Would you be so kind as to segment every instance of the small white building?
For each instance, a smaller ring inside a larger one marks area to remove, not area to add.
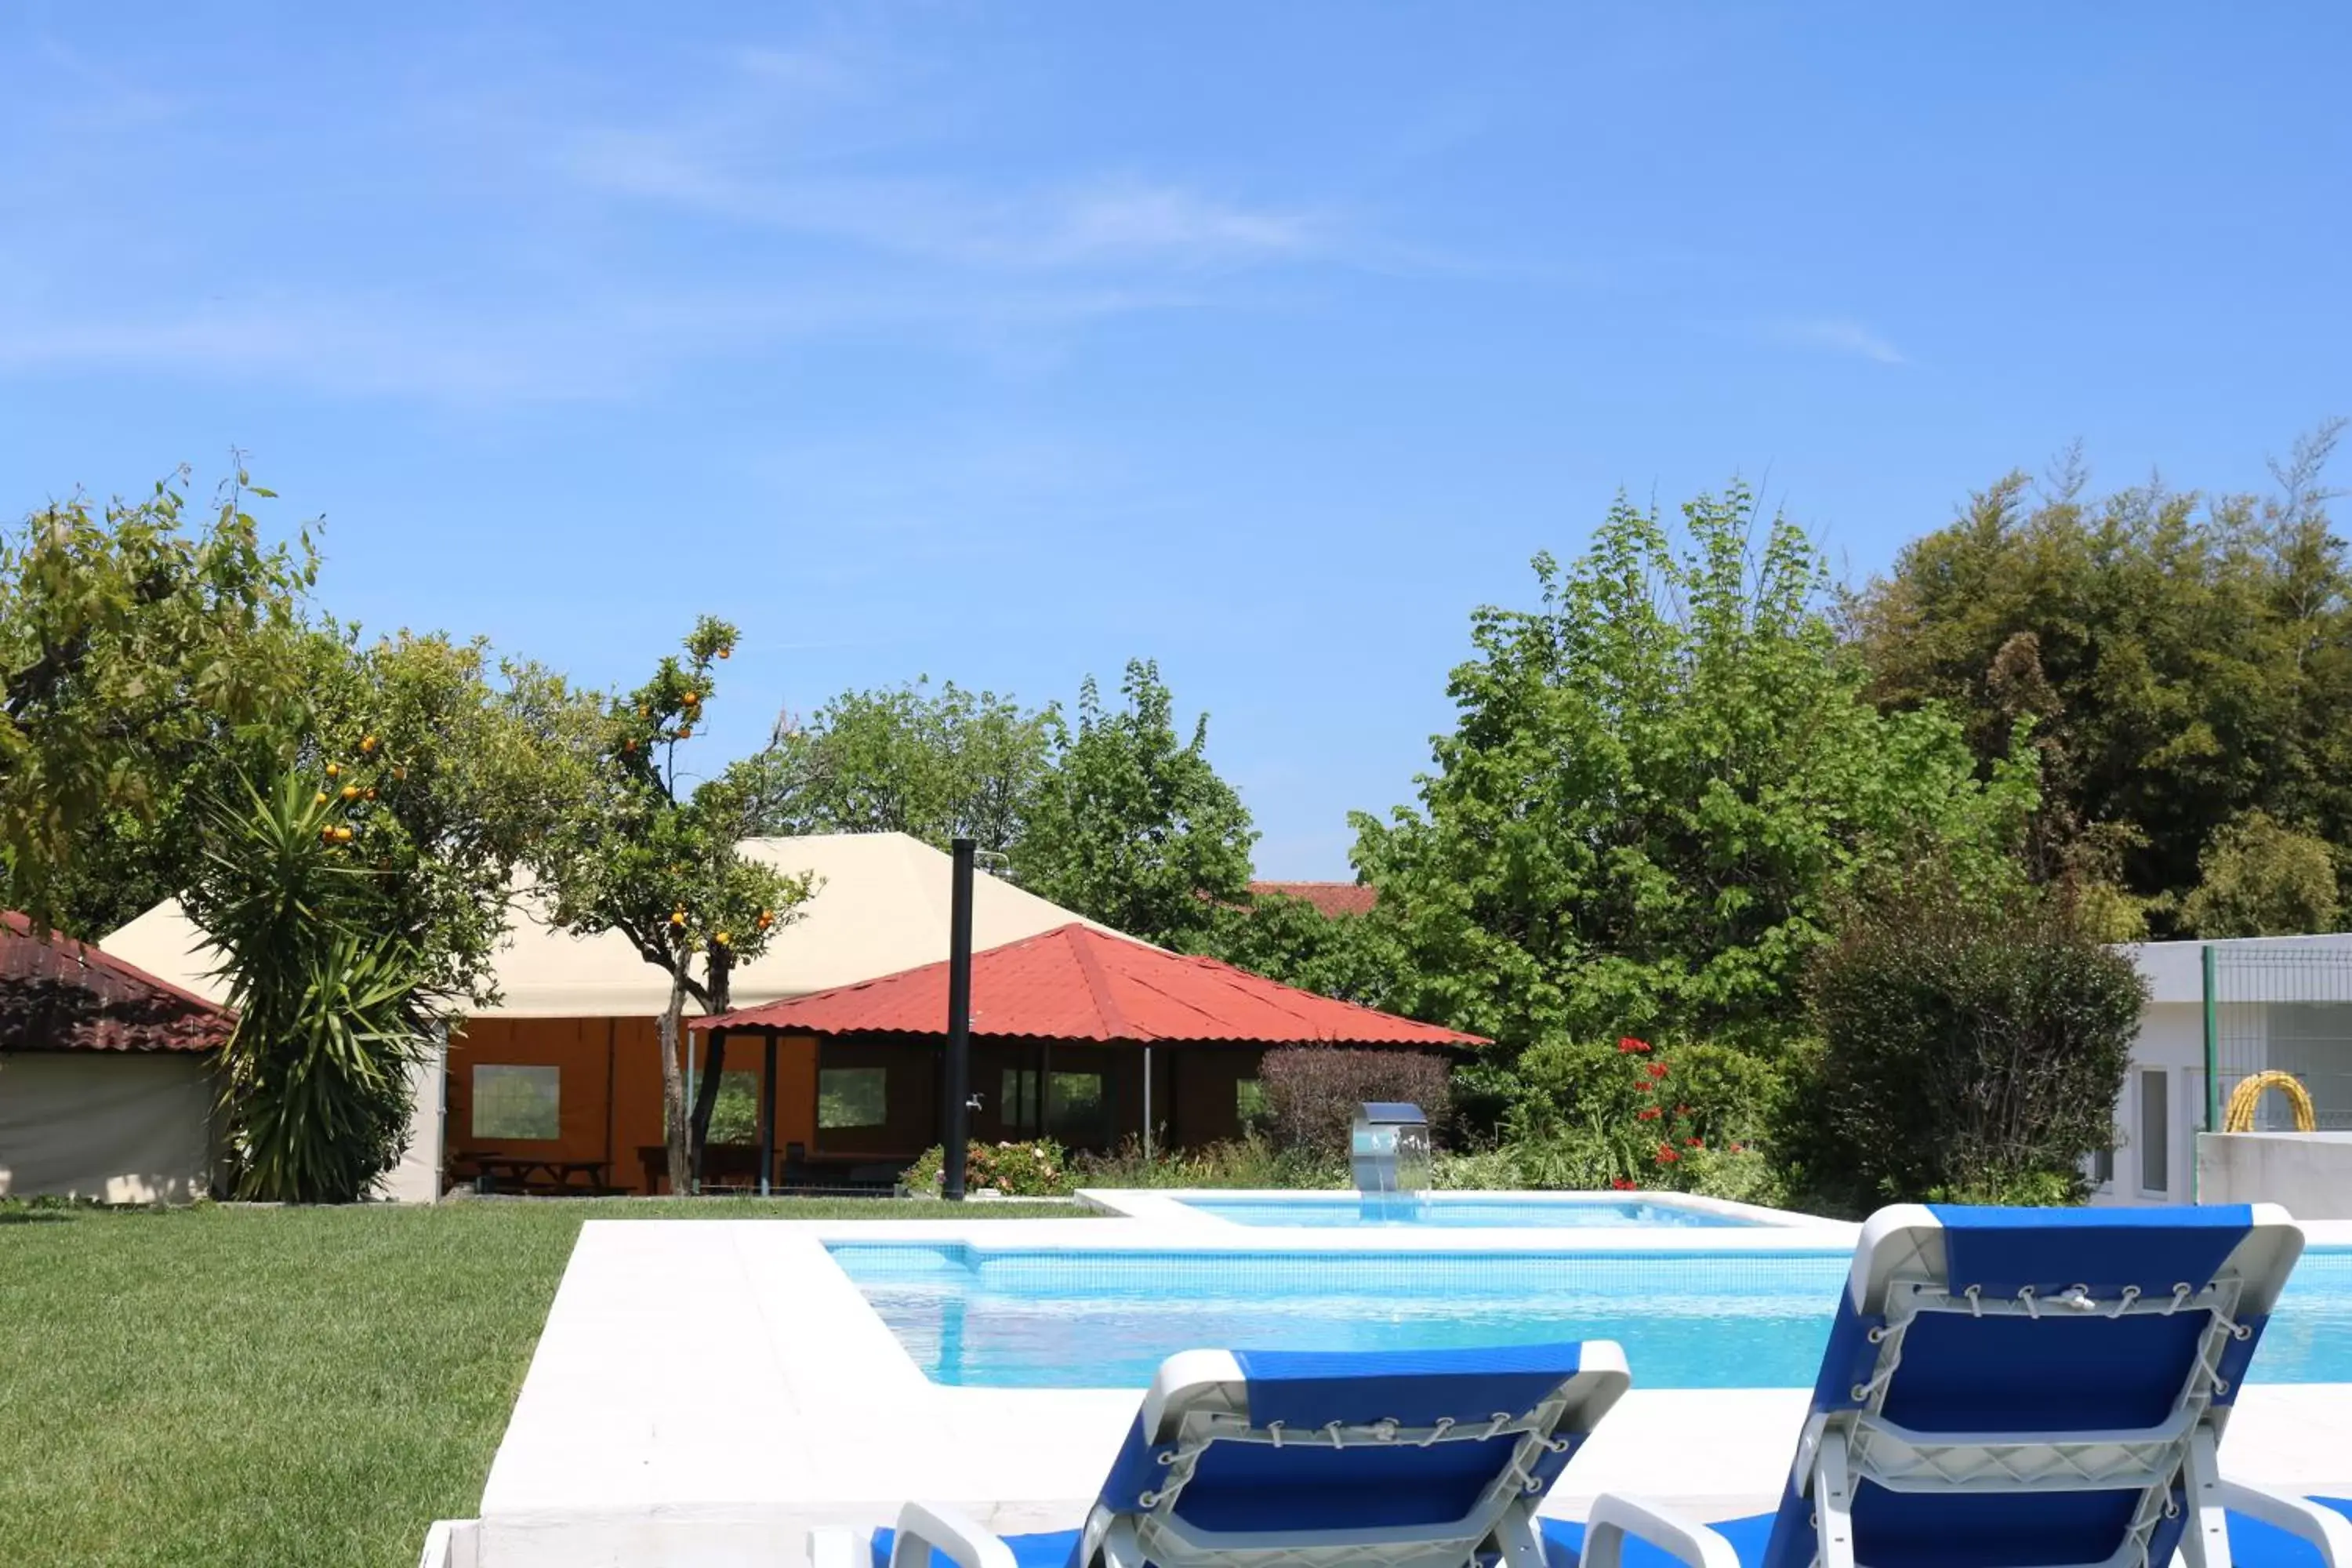
[[[2150,986],[2124,1089],[2116,1109],[2117,1146],[2093,1163],[2094,1203],[2129,1205],[2196,1201],[2197,1132],[2219,1130],[2220,1117],[2238,1082],[2264,1069],[2284,1070],[2299,1079],[2312,1099],[2320,1130],[2352,1130],[2352,932],[2324,935],[2154,942],[2124,948]],[[2254,1124],[2259,1131],[2292,1127],[2284,1098],[2266,1096]]]

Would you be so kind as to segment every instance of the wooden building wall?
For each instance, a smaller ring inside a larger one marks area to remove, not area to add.
[[[452,1041],[448,1058],[446,1145],[453,1172],[460,1180],[469,1176],[474,1157],[486,1154],[605,1163],[610,1184],[634,1191],[648,1191],[645,1154],[663,1145],[664,1130],[657,1022],[644,1018],[481,1018],[471,1019]],[[514,1139],[476,1134],[474,1074],[484,1066],[551,1067],[560,1072],[556,1136],[551,1139]],[[814,1136],[816,1044],[808,1037],[786,1037],[779,1040],[775,1147],[812,1143]],[[738,1037],[730,1046],[723,1070],[761,1073],[763,1058],[761,1040]],[[699,1037],[688,1037],[691,1058],[699,1073],[706,1055]]]
[[[611,1185],[649,1192],[648,1156],[658,1169],[663,1127],[657,1025],[641,1018],[477,1018],[452,1040],[448,1059],[446,1144],[454,1177],[469,1180],[478,1155],[604,1162]],[[943,1060],[937,1037],[884,1036],[779,1037],[775,1152],[799,1144],[815,1166],[846,1172],[910,1163],[941,1138]],[[975,1040],[970,1083],[982,1100],[970,1126],[972,1138],[992,1142],[1055,1134],[1075,1150],[1109,1149],[1137,1135],[1145,1124],[1144,1052],[1137,1046]],[[1157,1145],[1199,1147],[1240,1135],[1239,1086],[1257,1077],[1263,1047],[1221,1045],[1155,1047],[1150,1053],[1150,1116]],[[552,1139],[492,1138],[475,1132],[475,1074],[485,1066],[553,1067],[559,1074],[558,1119]],[[1090,1122],[1054,1124],[1048,1114],[1053,1081],[1066,1075],[1100,1077],[1102,1112]],[[820,1110],[829,1100],[836,1123],[843,1106],[870,1107],[872,1080],[830,1079],[830,1074],[878,1072],[884,1088],[878,1121],[825,1126]],[[730,1038],[723,1070],[761,1074],[763,1037],[746,1033]],[[701,1036],[688,1036],[698,1077],[707,1055]]]

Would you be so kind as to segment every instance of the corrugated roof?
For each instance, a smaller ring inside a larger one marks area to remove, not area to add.
[[[234,1024],[233,1015],[215,1004],[86,944],[58,936],[43,942],[25,915],[0,911],[0,1050],[208,1051],[223,1044]]]
[[[1148,1044],[1190,1042],[1459,1047],[1486,1043],[1475,1037],[1320,996],[1204,958],[1175,954],[1078,923],[973,953],[971,1026],[975,1037]],[[864,983],[692,1022],[692,1028],[773,1028],[823,1035],[877,1032],[945,1034],[948,963],[942,961]]]
[[[1327,916],[1369,914],[1377,902],[1377,889],[1368,884],[1336,881],[1251,881],[1247,888],[1253,896],[1279,895],[1307,902]]]

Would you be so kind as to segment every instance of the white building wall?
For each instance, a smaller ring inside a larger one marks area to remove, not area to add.
[[[216,1159],[211,1115],[215,1088],[206,1057],[199,1054],[77,1051],[0,1054],[0,1196],[62,1195],[118,1204],[185,1203],[208,1194]]]
[[[433,1203],[440,1196],[444,1160],[446,1029],[437,1030],[430,1051],[411,1068],[411,1110],[406,1148],[399,1165],[381,1178],[377,1185],[378,1195],[389,1201],[407,1203]]]
[[[2195,1128],[2202,1110],[2204,1091],[2202,1007],[2200,1004],[2152,1002],[2144,1008],[2123,1091],[2116,1109],[2116,1142],[2111,1180],[2095,1189],[2090,1202],[2100,1205],[2141,1205],[2192,1202]],[[2156,1099],[2147,1080],[2149,1074],[2164,1079],[2161,1120],[2150,1116]],[[2159,1185],[2149,1186],[2145,1177],[2160,1176]],[[2151,1147],[2160,1152],[2154,1162],[2147,1157]]]
[[[2111,1179],[2095,1187],[2090,1200],[2095,1205],[2141,1205],[2197,1201],[2197,1135],[2205,1121],[2203,943],[2190,941],[2144,944],[2124,948],[2151,988],[2116,1115],[2118,1140]],[[2241,1072],[2258,1067],[2285,1067],[2314,1086],[2315,1099],[2347,1092],[2316,1068],[2308,1048],[2274,1036],[2275,1005],[2293,1001],[2308,1013],[2312,1004],[2338,1005],[2344,969],[2326,962],[2330,954],[2352,953],[2352,932],[2306,937],[2234,939],[2210,944],[2220,950],[2312,955],[2314,963],[2279,967],[2264,984],[2271,1001],[2224,1003],[2216,1009],[2217,1034],[2229,1048],[2223,1061],[2225,1089],[2232,1063]],[[2150,1074],[2164,1078],[2162,1125],[2151,1125]],[[2151,1185],[2143,1158],[2154,1139],[2161,1146],[2161,1182]]]

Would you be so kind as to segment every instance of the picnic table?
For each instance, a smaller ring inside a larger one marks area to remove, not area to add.
[[[601,1159],[566,1159],[522,1155],[482,1155],[474,1160],[480,1178],[493,1190],[507,1181],[524,1192],[578,1193],[588,1196],[611,1193],[608,1178],[608,1162]],[[574,1177],[585,1176],[584,1184],[574,1181]]]

